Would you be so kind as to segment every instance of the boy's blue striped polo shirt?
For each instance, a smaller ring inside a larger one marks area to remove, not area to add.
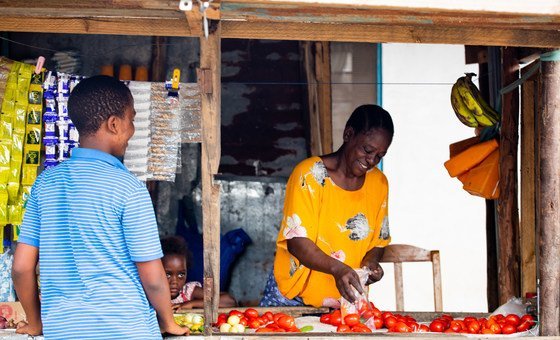
[[[77,148],[73,150],[71,158],[55,167],[44,172],[37,178],[28,200],[19,241],[39,248],[42,315],[45,338],[53,339],[161,339],[154,309],[150,306],[143,289],[135,263],[161,258],[162,254],[153,207],[146,186],[129,172],[119,160],[110,154],[94,149]]]

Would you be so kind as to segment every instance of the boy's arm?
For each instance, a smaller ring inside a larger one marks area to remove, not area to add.
[[[17,295],[25,312],[28,324],[27,327],[21,329],[21,331],[31,335],[38,335],[42,334],[42,324],[40,312],[40,303],[38,289],[36,270],[39,252],[39,248],[23,243],[18,243],[14,257],[12,269],[12,278]]]
[[[136,262],[140,279],[147,297],[149,301],[156,311],[160,327],[162,333],[167,333],[177,335],[183,335],[188,333],[188,328],[184,328],[177,325],[174,320],[171,306],[170,291],[166,275],[160,259],[143,262]]]

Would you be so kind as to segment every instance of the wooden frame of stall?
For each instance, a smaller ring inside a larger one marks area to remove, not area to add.
[[[220,42],[222,38],[297,40],[315,42],[314,72],[308,73],[308,79],[328,85],[328,41],[431,43],[492,46],[534,47],[539,54],[543,49],[560,47],[560,11],[556,2],[551,0],[470,1],[404,0],[398,3],[388,0],[237,0],[194,1],[194,9],[181,12],[177,0],[98,0],[52,1],[0,0],[0,31],[200,37],[200,68],[198,72],[202,101],[202,196],[203,213],[205,313],[207,324],[216,316],[218,300],[220,220],[219,187],[214,180],[220,161]],[[498,262],[499,299],[502,304],[510,296],[520,294],[520,282],[531,288],[538,271],[540,275],[541,306],[540,315],[541,335],[560,335],[560,293],[557,288],[560,277],[560,122],[560,61],[542,62],[541,82],[531,82],[523,92],[523,98],[545,98],[535,117],[522,116],[523,125],[536,127],[522,129],[522,157],[529,159],[539,151],[531,166],[522,161],[522,229],[518,227],[517,196],[517,154],[519,117],[508,112],[518,112],[519,102],[516,91],[503,96],[503,118],[500,145],[501,163],[501,196],[498,202]],[[310,103],[312,122],[312,150],[323,153],[333,148],[330,138],[330,87],[310,84]],[[503,86],[516,80],[519,65],[513,48],[502,48]],[[204,38],[203,15],[198,7],[199,2],[208,4],[204,16],[209,19],[209,36]],[[535,224],[539,225],[538,242],[541,251],[535,255]],[[524,110],[533,110],[528,100],[523,102]],[[540,259],[537,269],[535,257]],[[522,279],[517,274],[520,267]]]

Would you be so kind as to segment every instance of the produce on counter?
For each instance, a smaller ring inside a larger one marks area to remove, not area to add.
[[[510,314],[506,316],[499,314],[490,316],[487,318],[477,318],[470,316],[460,319],[455,319],[451,316],[445,314],[431,321],[428,325],[419,323],[413,318],[407,315],[395,314],[388,312],[382,312],[374,307],[374,314],[375,328],[380,329],[385,328],[390,332],[402,333],[421,332],[456,333],[483,334],[510,334],[527,331],[533,327],[536,323],[534,319],[531,315],[525,315],[521,317],[514,314]],[[348,315],[342,320],[340,317],[340,310],[336,310],[331,313],[323,314],[319,320],[323,323],[337,326],[337,332],[354,332],[371,331],[364,328],[362,323],[364,319],[352,314]]]
[[[234,332],[238,333],[243,332],[248,328],[260,333],[263,332],[308,332],[313,330],[313,326],[304,326],[300,329],[296,327],[294,318],[284,313],[273,313],[268,311],[260,315],[256,309],[252,308],[249,308],[243,312],[236,310],[232,310],[227,314],[223,313],[219,314],[217,322],[212,325],[221,331],[219,332]]]
[[[175,314],[174,319],[177,324],[184,327],[188,327],[191,333],[200,333],[204,331],[204,317],[201,315],[193,313],[189,313],[185,314]]]

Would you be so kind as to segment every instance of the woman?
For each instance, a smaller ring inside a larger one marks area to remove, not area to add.
[[[352,286],[362,293],[358,277],[354,269],[366,266],[372,271],[367,284],[379,281],[384,273],[379,263],[384,247],[390,243],[390,237],[387,212],[388,183],[383,173],[375,167],[385,155],[392,141],[394,129],[392,120],[388,112],[376,105],[362,105],[353,112],[345,127],[342,146],[332,154],[308,158],[296,166],[287,184],[282,222],[277,241],[277,249],[273,273],[267,283],[261,305],[266,306],[289,305],[306,305],[336,307],[341,295],[352,303],[355,299]]]

